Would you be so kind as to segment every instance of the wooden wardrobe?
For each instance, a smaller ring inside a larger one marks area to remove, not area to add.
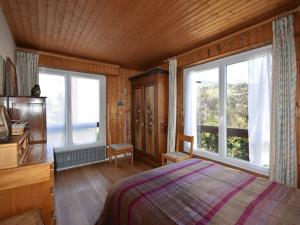
[[[168,114],[168,71],[156,68],[149,71],[130,78],[132,83],[132,112],[131,116],[132,124],[132,143],[134,147],[134,157],[142,160],[154,166],[159,166],[161,162],[161,154],[167,151],[167,136]]]

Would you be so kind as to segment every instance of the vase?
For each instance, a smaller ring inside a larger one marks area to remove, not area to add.
[[[41,91],[40,86],[37,84],[35,84],[33,88],[31,90],[31,96],[36,97],[40,97]]]

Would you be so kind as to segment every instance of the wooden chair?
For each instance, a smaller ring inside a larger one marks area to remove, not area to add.
[[[177,136],[176,147],[175,152],[170,152],[162,154],[162,166],[165,165],[165,160],[168,160],[173,162],[177,162],[192,158],[193,150],[194,138],[193,136],[189,136],[183,135],[178,134]],[[181,150],[180,152],[180,141],[185,142],[189,142],[190,144],[190,148],[189,153],[185,153]]]
[[[115,167],[117,167],[117,159],[119,154],[125,154],[126,158],[127,157],[127,153],[131,153],[131,162],[133,166],[133,146],[130,144],[123,143],[119,143],[117,144],[111,144],[109,150],[108,154],[109,156],[109,162],[110,164],[112,160],[112,156],[114,155],[115,163]]]

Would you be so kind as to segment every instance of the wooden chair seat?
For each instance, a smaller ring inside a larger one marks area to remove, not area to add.
[[[117,159],[119,154],[125,154],[126,158],[127,157],[127,153],[131,153],[131,162],[133,165],[133,145],[125,143],[120,143],[116,144],[111,144],[109,150],[109,160],[110,164],[112,160],[112,156],[114,156],[115,162],[115,167],[117,167]]]
[[[180,161],[188,159],[192,158],[191,157],[190,155],[182,152],[170,152],[168,153],[164,153],[163,156],[165,159],[172,161]]]
[[[133,145],[125,143],[120,143],[116,144],[111,144],[110,147],[111,147],[113,151],[118,151],[125,150],[133,148]]]
[[[173,162],[177,162],[185,160],[192,158],[193,152],[193,148],[194,138],[193,136],[189,136],[183,135],[178,134],[177,136],[176,147],[175,152],[170,152],[162,154],[161,157],[162,162],[162,166],[164,165],[166,160],[169,161]],[[190,143],[190,148],[188,153],[182,151],[182,148],[180,151],[180,145],[179,147],[180,142],[186,142]]]

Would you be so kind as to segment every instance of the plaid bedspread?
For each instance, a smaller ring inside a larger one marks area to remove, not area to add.
[[[280,184],[239,171],[235,170],[210,162],[198,159],[189,160],[159,168],[136,175],[118,182],[113,188],[107,197],[104,208],[100,217],[96,224],[101,225],[153,225],[184,224],[188,225],[195,224],[199,225],[206,224],[228,225],[235,224],[247,224],[251,225],[260,224],[276,224],[285,225],[300,224],[300,190],[291,188]]]

